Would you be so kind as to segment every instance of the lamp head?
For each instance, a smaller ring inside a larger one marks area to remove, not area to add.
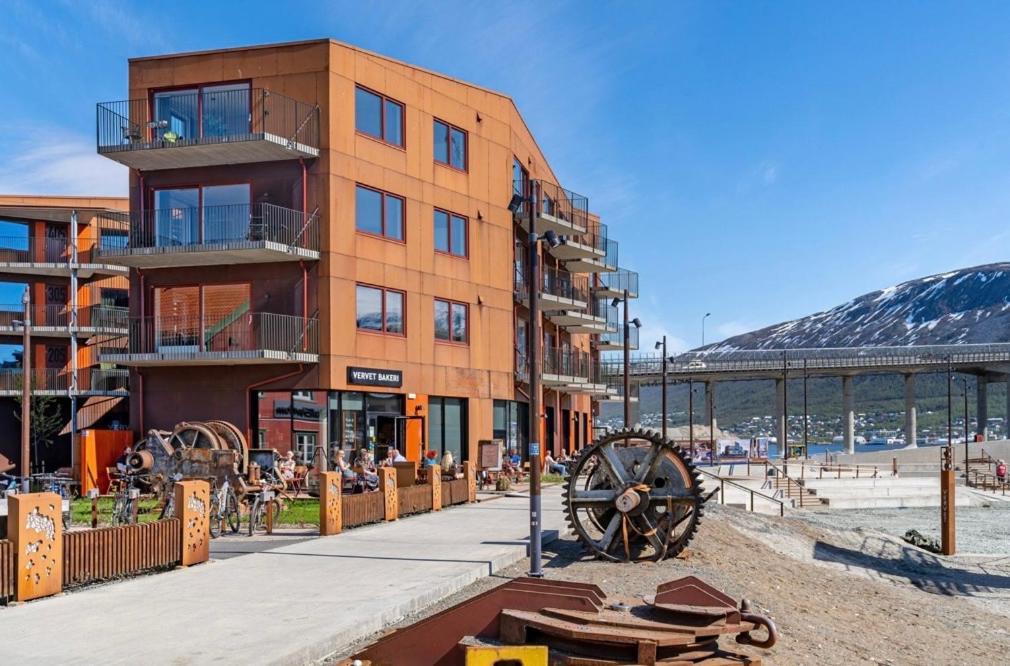
[[[517,213],[521,206],[525,200],[523,196],[519,194],[513,194],[511,199],[508,205],[508,210],[513,214]]]
[[[616,297],[612,299],[611,304],[612,307],[617,307],[621,302],[621,298],[617,297]]]
[[[642,327],[642,323],[640,319],[636,317],[632,320],[632,324],[637,328],[641,328]]]
[[[548,244],[551,248],[555,248],[563,243],[563,239],[558,236],[553,230],[549,230],[543,234],[543,238]]]
[[[661,341],[657,341],[654,346],[654,350],[658,350],[662,348],[662,343]]]

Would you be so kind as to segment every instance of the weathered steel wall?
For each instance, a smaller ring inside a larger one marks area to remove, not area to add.
[[[346,528],[383,521],[384,517],[384,495],[380,492],[368,492],[359,494],[341,495],[342,526]]]
[[[398,495],[398,503],[399,517],[432,510],[432,490],[430,485],[425,484],[406,487],[397,489]]]
[[[442,482],[443,505],[449,506],[458,504],[467,503],[469,495],[468,482],[466,478]]]
[[[67,532],[64,537],[64,549],[63,584],[65,588],[99,581],[127,576],[158,568],[179,564],[181,551],[181,528],[179,519],[172,518],[151,523],[119,526],[71,532]]]

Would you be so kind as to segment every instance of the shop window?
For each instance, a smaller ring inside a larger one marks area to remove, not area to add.
[[[441,457],[446,451],[451,453],[457,463],[466,460],[468,456],[467,416],[467,399],[457,398],[430,397],[429,402],[429,448],[437,451]]]
[[[437,340],[454,342],[468,344],[468,308],[466,304],[435,299],[434,304],[435,336]]]
[[[464,130],[437,119],[434,122],[434,158],[436,162],[447,165],[459,170],[466,171],[467,167],[467,134]]]
[[[404,147],[404,104],[357,85],[355,95],[355,119],[357,131],[371,137],[399,147]]]
[[[317,433],[311,432],[295,432],[295,446],[294,448],[296,460],[302,464],[308,465],[312,463],[315,451],[317,439]]]
[[[364,285],[357,285],[356,292],[356,325],[358,329],[398,335],[404,335],[404,302],[405,296],[403,292]]]
[[[467,239],[468,221],[466,217],[435,208],[434,213],[434,245],[435,251],[460,257],[467,257]]]
[[[372,188],[357,184],[356,188],[355,211],[356,229],[361,232],[374,235],[393,240],[404,241],[404,220],[405,212],[404,199],[398,196]]]

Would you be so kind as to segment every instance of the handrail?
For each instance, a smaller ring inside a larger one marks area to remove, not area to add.
[[[784,516],[784,501],[765,494],[748,487],[707,471],[701,468],[696,468],[697,471],[711,478],[716,479],[720,482],[720,504],[725,504],[724,491],[724,487],[726,483],[750,493],[750,511],[754,513],[754,501],[755,495],[762,497],[762,498],[778,504],[780,509],[780,516]]]
[[[798,482],[793,478],[788,475],[788,463],[784,463],[782,468],[778,467],[775,463],[769,460],[766,464],[777,472],[778,476],[786,481],[786,494],[787,498],[791,489],[799,490],[799,500],[800,508],[804,508],[804,498],[809,492],[806,487]]]

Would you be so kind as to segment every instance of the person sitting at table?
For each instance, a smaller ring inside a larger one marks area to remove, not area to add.
[[[126,446],[121,455],[116,459],[115,464],[117,470],[122,474],[127,473],[128,469],[127,461],[132,454],[132,446]]]
[[[278,467],[281,477],[285,481],[290,481],[294,479],[295,475],[296,462],[294,459],[294,451],[288,451],[285,455],[283,459],[279,462]]]
[[[562,476],[567,476],[567,470],[565,466],[554,459],[550,453],[547,453],[544,461],[546,469],[551,473],[558,474]]]
[[[406,462],[406,458],[402,455],[396,447],[390,446],[387,452],[387,456],[384,462],[384,466],[392,466],[398,462]]]

